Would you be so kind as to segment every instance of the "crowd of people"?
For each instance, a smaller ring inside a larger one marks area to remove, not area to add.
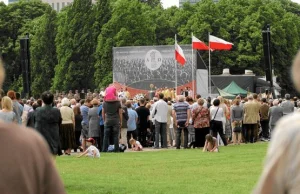
[[[3,95],[1,103],[0,119],[6,122],[13,122],[33,128],[40,132],[48,142],[52,155],[71,155],[72,150],[76,152],[80,151],[94,157],[96,152],[86,152],[88,143],[93,145],[98,151],[105,152],[112,151],[116,152],[123,151],[127,148],[137,151],[142,151],[144,147],[150,147],[156,149],[173,147],[177,149],[186,148],[197,148],[204,147],[203,151],[219,151],[218,145],[253,143],[259,141],[269,141],[272,135],[277,122],[280,118],[297,110],[300,105],[297,98],[290,99],[290,94],[286,95],[284,100],[280,99],[272,99],[260,98],[256,93],[243,98],[239,95],[233,100],[227,100],[220,96],[214,99],[204,99],[198,94],[194,100],[190,95],[190,88],[186,89],[176,96],[174,89],[162,89],[158,91],[153,99],[144,98],[138,99],[128,99],[127,89],[118,91],[112,83],[103,94],[87,96],[86,100],[78,98],[75,95],[66,95],[62,98],[56,98],[51,92],[46,92],[41,95],[41,99],[36,100],[32,98],[28,100],[21,100],[19,94],[13,91],[8,91],[7,95]]]
[[[62,154],[62,150],[69,156],[71,149],[82,149],[82,153],[78,156],[100,157],[100,151],[105,152],[111,150],[117,152],[127,146],[135,151],[142,151],[144,146],[152,146],[156,149],[173,147],[177,148],[202,147],[204,152],[219,152],[220,140],[225,146],[229,143],[238,144],[242,142],[253,143],[262,140],[267,141],[272,139],[267,152],[266,162],[260,179],[253,193],[257,194],[266,193],[299,193],[298,174],[300,137],[299,129],[300,121],[300,114],[291,114],[300,110],[299,100],[295,97],[291,99],[290,95],[286,94],[284,99],[276,99],[260,98],[256,93],[243,98],[238,96],[232,101],[219,97],[215,99],[204,99],[197,95],[195,99],[189,96],[182,95],[166,98],[162,92],[152,99],[142,98],[138,101],[123,98],[119,100],[116,88],[112,85],[106,89],[104,96],[82,99],[76,97],[72,99],[64,98],[55,100],[54,95],[50,92],[44,92],[39,99],[21,100],[20,94],[10,90],[5,94],[1,90],[0,131],[0,152],[6,157],[1,157],[2,193],[65,193],[65,189],[49,153],[49,149],[53,156]],[[300,92],[300,53],[299,51],[292,68],[292,75],[295,87]],[[0,60],[0,87],[5,77],[4,69]],[[25,125],[34,128],[37,132],[21,126]]]

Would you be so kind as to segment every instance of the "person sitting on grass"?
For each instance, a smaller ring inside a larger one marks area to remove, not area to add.
[[[130,139],[130,141],[129,142],[133,151],[143,151],[143,148],[140,142],[135,140],[136,139]]]
[[[206,138],[205,147],[204,145],[203,152],[219,152],[218,147],[217,139],[211,135],[209,134],[207,134],[205,138]]]
[[[83,157],[81,156],[87,155],[87,157],[96,158],[100,158],[100,153],[98,149],[94,146],[95,142],[96,141],[92,138],[90,138],[86,140],[87,142],[88,147],[86,151],[79,155],[78,158]]]

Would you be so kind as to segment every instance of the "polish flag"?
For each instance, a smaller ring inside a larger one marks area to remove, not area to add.
[[[182,49],[177,43],[176,41],[175,44],[175,57],[179,64],[180,63],[183,67],[185,63],[186,62],[186,58],[185,57]]]
[[[209,40],[210,41],[210,45],[209,45],[211,49],[216,50],[231,50],[232,48],[233,43],[231,43],[217,37],[210,35]]]
[[[205,43],[201,41],[197,38],[194,36],[192,36],[192,47],[193,49],[202,50],[209,50],[209,48]]]

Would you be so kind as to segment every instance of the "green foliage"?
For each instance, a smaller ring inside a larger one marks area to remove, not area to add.
[[[16,80],[17,81],[15,81],[11,84],[9,88],[10,90],[19,91],[23,91],[23,79],[21,74]]]
[[[106,87],[113,82],[113,72],[112,71],[108,73],[102,80],[102,82],[101,82],[103,87]]]
[[[0,53],[2,53],[3,58],[5,62],[6,78],[5,82],[3,85],[4,90],[7,90],[14,86],[18,85],[20,81],[19,76],[21,73],[20,59],[19,55],[20,51],[19,46],[19,39],[21,35],[25,33],[31,31],[23,31],[25,30],[24,26],[26,25],[34,19],[39,17],[43,15],[47,10],[51,10],[51,7],[47,4],[36,1],[19,1],[21,2],[10,4],[7,6],[0,4]]]
[[[107,84],[103,81],[105,76],[112,71],[112,50],[113,46],[121,47],[122,46],[132,46],[149,45],[153,44],[155,38],[154,27],[150,18],[146,14],[152,8],[136,0],[118,0],[113,6],[113,10],[111,19],[107,23],[102,26],[101,32],[98,38],[98,44],[96,54],[96,59],[95,67],[96,71],[94,75],[95,77],[95,82],[97,87],[102,87]]]
[[[209,33],[234,43],[233,49],[229,51],[214,51],[211,56],[213,73],[218,74],[225,68],[230,68],[231,73],[236,74],[243,73],[245,69],[252,69],[256,75],[264,75],[264,64],[262,38],[262,29],[267,24],[271,24],[271,50],[275,73],[279,78],[281,86],[290,92],[294,90],[289,79],[289,71],[292,60],[300,45],[300,5],[287,0],[220,0],[217,4],[210,0],[203,0],[195,5],[184,4],[182,8],[172,7],[167,9],[163,9],[159,0],[99,0],[93,5],[90,0],[75,0],[73,4],[64,8],[61,12],[56,14],[49,5],[36,1],[21,1],[7,6],[0,2],[0,52],[4,59],[7,77],[4,86],[5,91],[20,84],[20,77],[21,73],[19,51],[19,38],[29,32],[31,39],[32,72],[32,91],[35,95],[48,88],[55,90],[86,89],[92,89],[105,86],[112,81],[112,47],[151,45],[174,45],[174,35],[177,34],[180,44],[190,44],[192,33],[202,41],[207,42]],[[201,52],[204,60],[208,62],[208,52]]]
[[[33,21],[31,26],[35,34],[31,38],[31,65],[32,71],[31,69],[32,77],[32,94],[35,96],[39,96],[41,93],[50,89],[52,84],[51,80],[53,79],[54,75],[54,69],[57,64],[57,60],[55,42],[56,33],[57,29],[56,20],[56,12],[53,10],[48,10],[44,15],[38,18]]]
[[[153,8],[158,7],[162,7],[160,0],[139,0],[142,2],[147,4],[151,7]]]
[[[94,60],[93,56],[96,45],[93,29],[93,25],[94,25],[92,4],[91,0],[75,0],[69,8],[64,10],[59,18],[58,25],[59,25],[56,40],[58,64],[55,69],[55,75],[52,88],[55,90],[69,90],[93,88],[93,84]]]

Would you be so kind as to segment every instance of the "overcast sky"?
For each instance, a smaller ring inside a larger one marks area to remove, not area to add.
[[[161,0],[161,1],[163,4],[164,8],[166,8],[170,7],[174,5],[179,6],[179,0]],[[291,1],[296,2],[300,4],[300,0],[293,0]]]

